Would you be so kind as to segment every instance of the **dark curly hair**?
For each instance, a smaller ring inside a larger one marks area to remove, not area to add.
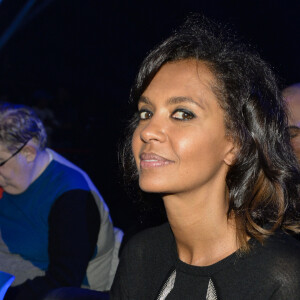
[[[228,134],[239,148],[234,164],[229,169],[226,179],[229,203],[228,218],[233,212],[237,223],[238,239],[243,250],[248,250],[247,236],[253,237],[261,242],[279,228],[289,232],[299,233],[299,190],[300,176],[298,164],[291,147],[284,102],[278,88],[276,79],[270,67],[255,52],[250,50],[233,36],[229,30],[203,17],[192,16],[187,19],[183,26],[148,54],[141,66],[131,91],[130,101],[137,112],[137,103],[140,97],[161,67],[168,62],[192,59],[204,62],[215,76],[217,85],[213,87],[225,116],[225,126]],[[136,112],[129,124],[127,138],[120,153],[126,178],[132,181],[137,181],[137,173],[132,153],[131,144],[132,135],[137,125],[138,119]]]

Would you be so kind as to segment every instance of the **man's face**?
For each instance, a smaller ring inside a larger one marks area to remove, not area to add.
[[[289,125],[292,126],[296,126],[300,127],[300,83],[299,86],[293,86],[288,88],[283,91],[283,96],[287,104],[288,110],[288,117]]]
[[[299,163],[300,163],[300,128],[296,126],[290,126],[289,129],[291,137],[291,142],[292,146],[297,158]]]
[[[300,84],[297,84],[287,88],[283,91],[283,97],[285,100],[287,104],[288,112],[288,118],[289,126],[291,137],[291,143],[298,160],[299,164],[300,162]]]
[[[9,159],[4,165],[0,166],[0,185],[4,191],[10,194],[18,194],[23,192],[29,186],[30,182],[30,167],[28,163],[25,154],[24,156],[25,147],[18,153],[13,156],[14,152],[9,151],[4,144],[0,144],[0,163],[8,159]]]

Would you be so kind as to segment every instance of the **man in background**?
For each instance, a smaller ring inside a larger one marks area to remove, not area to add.
[[[19,106],[6,103],[0,106],[0,184],[2,191],[0,202],[0,270],[14,275],[15,279],[5,296],[6,300],[19,299],[42,299],[49,291],[62,287],[84,287],[99,291],[109,290],[111,285],[118,262],[118,251],[122,236],[122,232],[113,227],[106,204],[86,173],[54,151],[46,147],[47,135],[43,124],[32,110],[24,106]]]
[[[287,104],[288,110],[288,115],[289,127],[292,139],[292,145],[299,162],[300,162],[300,107],[300,83],[296,83],[296,84],[291,85],[286,88],[282,91],[283,98],[284,98]]]

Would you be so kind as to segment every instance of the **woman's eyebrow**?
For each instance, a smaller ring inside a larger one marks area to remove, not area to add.
[[[168,99],[167,104],[170,105],[178,104],[183,103],[191,103],[198,106],[199,107],[205,110],[205,106],[202,100],[200,98],[199,102],[196,101],[189,97],[179,96],[177,97],[170,97],[172,98]],[[138,103],[151,104],[151,103],[150,99],[144,96],[141,96],[138,102]]]
[[[152,104],[151,103],[151,101],[146,97],[142,95],[142,97],[141,95],[138,101],[138,103]]]
[[[193,98],[187,97],[179,96],[181,97],[173,97],[168,100],[168,104],[174,104],[187,103],[191,103],[196,105],[202,109],[206,110],[205,109],[205,106],[202,100],[200,99],[199,98],[199,102],[192,99]]]

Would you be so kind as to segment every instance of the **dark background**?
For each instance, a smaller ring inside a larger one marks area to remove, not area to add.
[[[50,146],[88,172],[108,204],[115,224],[126,230],[137,221],[137,214],[122,186],[122,179],[118,168],[117,145],[127,118],[127,101],[130,88],[140,63],[150,49],[165,38],[179,25],[190,12],[198,12],[230,26],[246,41],[253,45],[273,67],[281,82],[281,87],[300,81],[300,1],[253,0],[249,1],[227,0],[196,1],[186,0],[176,1],[74,0],[41,0],[32,2],[32,6],[22,20],[18,22],[14,32],[10,31],[9,39],[0,48],[0,100],[36,106],[48,106],[54,114],[55,122],[50,120],[48,125],[54,130],[50,135]],[[1,0],[0,5],[0,36],[9,30],[15,18],[30,0]]]

